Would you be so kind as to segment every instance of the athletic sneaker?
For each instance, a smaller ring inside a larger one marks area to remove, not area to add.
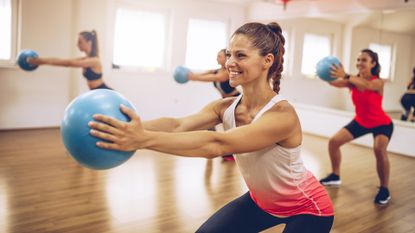
[[[375,203],[380,205],[384,205],[388,204],[391,198],[388,188],[382,187],[380,187],[378,193],[375,198],[374,201]]]
[[[320,180],[320,183],[327,186],[339,186],[341,185],[341,181],[339,176],[333,173],[330,174],[326,177]]]

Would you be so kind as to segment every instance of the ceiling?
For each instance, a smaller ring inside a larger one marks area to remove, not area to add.
[[[284,8],[283,0],[210,0],[230,4],[242,5],[248,9],[254,9],[262,15],[272,16],[273,19],[282,18],[307,17],[322,18],[333,21],[351,24],[358,26],[365,26],[384,30],[409,34],[415,36],[415,0],[324,0],[289,0]]]

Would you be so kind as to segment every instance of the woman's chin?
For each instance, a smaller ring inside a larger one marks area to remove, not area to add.
[[[229,79],[229,85],[234,88],[239,85],[236,81],[236,80]]]

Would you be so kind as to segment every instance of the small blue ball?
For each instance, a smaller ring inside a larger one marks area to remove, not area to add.
[[[183,66],[179,66],[174,70],[174,74],[173,76],[176,82],[181,83],[179,84],[183,84],[187,82],[188,82],[188,75],[190,71],[189,69]]]
[[[97,89],[85,93],[77,97],[69,104],[65,110],[63,119],[61,125],[61,135],[66,148],[74,159],[84,166],[93,169],[101,170],[115,167],[127,161],[133,155],[135,151],[131,151],[127,152],[121,151],[103,149],[96,146],[96,141],[103,141],[95,137],[90,134],[90,128],[87,123],[95,120],[91,117],[95,114],[103,114],[126,122],[130,121],[129,117],[122,113],[120,109],[120,103],[135,110],[135,108],[127,99],[117,92],[105,89]]]
[[[38,66],[39,65],[33,65],[28,63],[27,60],[29,58],[35,58],[39,57],[37,53],[35,51],[31,50],[23,50],[19,52],[17,59],[17,63],[21,69],[25,70],[26,71],[31,71],[35,70]]]
[[[316,72],[319,78],[320,78],[325,81],[330,82],[336,79],[335,77],[331,77],[330,70],[331,72],[330,68],[333,64],[340,65],[340,63],[339,59],[333,56],[329,56],[325,57],[318,62],[316,66]]]

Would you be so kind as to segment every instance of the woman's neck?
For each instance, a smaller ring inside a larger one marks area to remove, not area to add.
[[[262,87],[243,87],[243,94],[242,103],[249,109],[261,108],[273,98],[276,94],[270,87],[271,86],[266,86]]]
[[[371,79],[373,75],[370,73],[360,73],[359,76],[365,79]]]

